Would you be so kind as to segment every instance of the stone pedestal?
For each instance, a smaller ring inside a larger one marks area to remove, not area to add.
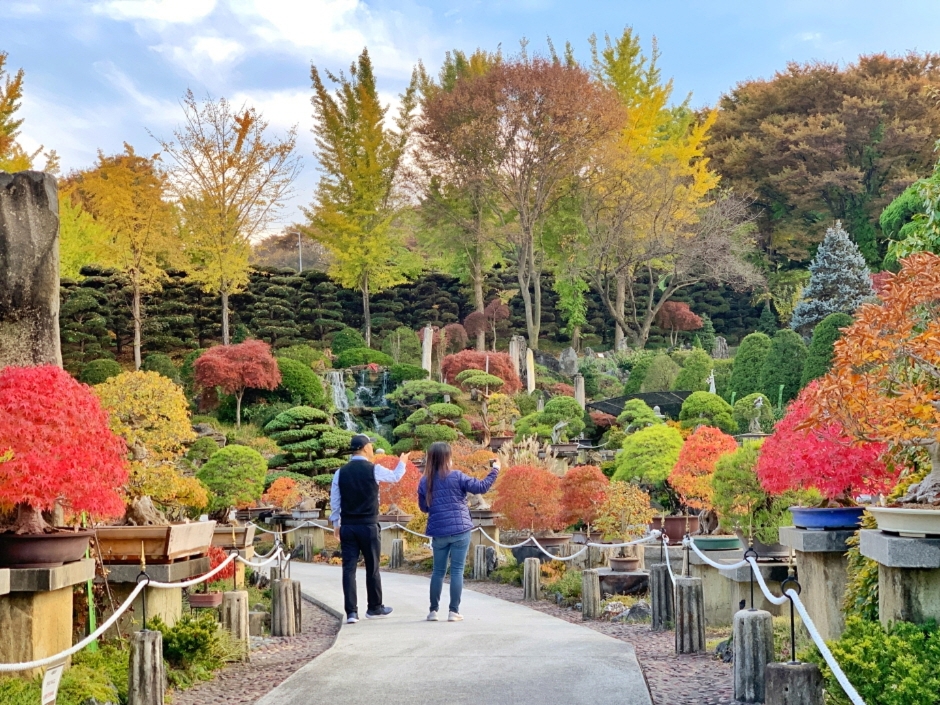
[[[164,705],[164,698],[166,683],[165,668],[162,650],[162,634],[158,631],[141,631],[134,634],[131,639],[131,651],[129,663],[128,692],[128,705]]]
[[[583,410],[585,407],[586,400],[585,387],[585,383],[584,376],[579,373],[574,375],[573,379],[574,385],[574,397]]]
[[[734,613],[738,609],[738,605],[735,601],[733,583],[721,574],[719,570],[702,560],[694,551],[689,551],[689,572],[690,576],[702,579],[704,596],[704,609],[706,625],[713,627],[727,626],[731,625]],[[743,559],[743,550],[727,550],[725,551],[707,551],[703,552],[710,560],[720,563],[736,563]]]
[[[10,593],[10,571],[7,569],[0,569],[0,596]]]
[[[392,541],[391,551],[389,555],[389,559],[388,568],[394,570],[402,568],[404,563],[404,541],[401,539],[396,539]]]
[[[682,546],[670,546],[665,548],[659,543],[649,543],[638,546],[644,558],[644,563],[647,568],[659,564],[665,564],[665,555],[668,550],[669,560],[673,570],[677,575],[681,570],[684,552]]]
[[[731,581],[731,603],[735,612],[739,609],[742,600],[746,609],[751,607],[751,588],[752,570],[749,564],[735,569],[723,569],[718,572]],[[780,583],[788,577],[788,565],[784,563],[758,563],[761,574],[768,588],[772,593],[777,595],[781,594]],[[755,577],[753,591],[755,609],[767,611],[774,616],[779,616],[789,609],[786,605],[776,605],[765,598]]]
[[[741,610],[734,615],[733,634],[734,661],[733,668],[734,696],[736,701],[746,703],[763,703],[765,699],[765,667],[773,661],[773,623],[771,614],[763,610]]]
[[[294,544],[300,545],[304,542],[305,537],[309,537],[312,549],[323,549],[325,546],[325,536],[324,529],[320,526],[312,526],[306,523],[306,520],[290,520],[286,522],[287,528],[300,527],[286,536],[292,536]]]
[[[672,628],[674,621],[674,587],[666,565],[660,564],[650,567],[649,578],[651,613],[651,631],[662,631]]]
[[[601,604],[601,592],[598,572],[595,570],[584,570],[582,574],[582,619],[587,620],[595,619],[600,616]]]
[[[676,652],[680,654],[697,653],[705,651],[704,619],[702,583],[701,579],[677,576],[675,582],[676,595],[675,600],[675,620],[676,624],[675,639]]]
[[[12,569],[7,571],[9,578],[9,593],[0,598],[0,663],[19,663],[45,658],[72,647],[73,619],[72,593],[74,585],[81,584],[94,577],[95,563],[89,558],[55,568],[33,569]],[[40,673],[41,668],[17,672],[24,677],[32,677]]]
[[[788,663],[769,663],[765,670],[765,681],[766,705],[824,705],[824,699],[823,680],[819,669],[815,664],[801,663],[794,664]]]
[[[541,563],[538,558],[526,558],[524,562],[523,584],[524,594],[524,601],[535,601],[540,598],[541,586],[541,578],[540,571]]]
[[[887,535],[878,530],[861,530],[860,553],[876,561],[879,565],[879,611],[882,624],[886,626],[895,621],[922,623],[930,619],[940,620],[940,539],[908,538]]]
[[[398,540],[403,540],[403,550],[407,550],[407,537],[410,535],[402,529],[397,527],[393,524],[381,523],[380,527],[382,530],[380,535],[381,541],[381,545],[380,554],[391,557],[392,551],[393,541]]]
[[[845,554],[848,549],[846,542],[856,532],[849,530],[813,531],[783,526],[779,531],[780,543],[794,549],[797,568],[802,589],[801,599],[823,639],[827,641],[838,639],[844,629],[844,615],[842,609],[842,601],[847,582],[847,561]]]
[[[146,587],[135,599],[131,606],[105,634],[110,637],[143,629],[144,599],[146,595],[146,619],[149,620],[158,615],[164,623],[172,627],[182,615],[182,588],[159,588]],[[210,559],[205,557],[169,564],[148,565],[146,569],[148,575],[153,581],[170,583],[183,581],[210,571]],[[105,563],[104,567],[108,573],[107,578],[115,609],[119,607],[135,589],[141,567],[132,565],[118,565]],[[108,608],[102,618],[102,622],[113,614]],[[95,578],[99,583],[102,578]]]
[[[249,622],[249,594],[245,591],[232,591],[223,593],[223,600],[221,608],[221,626],[228,631],[240,646],[239,655],[242,661],[249,661],[249,639],[250,635]]]

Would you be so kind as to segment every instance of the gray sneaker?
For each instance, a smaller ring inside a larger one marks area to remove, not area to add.
[[[358,614],[354,612],[348,615],[346,619],[346,624],[354,624],[359,621]]]
[[[365,615],[367,619],[375,619],[382,618],[386,617],[393,611],[391,607],[383,606],[374,610],[368,610]]]

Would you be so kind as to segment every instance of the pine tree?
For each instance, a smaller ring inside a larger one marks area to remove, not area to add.
[[[113,358],[113,354],[109,351],[109,336],[107,316],[107,297],[98,289],[86,286],[72,279],[62,278],[60,286],[60,333],[64,368],[75,375],[88,361],[103,358]]]
[[[770,348],[761,370],[761,388],[764,393],[775,405],[780,397],[780,386],[783,385],[782,402],[787,403],[796,397],[801,387],[800,383],[807,351],[801,336],[791,330],[783,329],[777,331],[771,341]]]
[[[814,328],[812,340],[805,360],[801,377],[801,386],[805,386],[811,381],[826,374],[831,366],[835,341],[841,337],[841,329],[850,325],[853,320],[851,316],[843,313],[835,313],[829,315]]]
[[[713,349],[715,341],[716,333],[714,325],[710,316],[705,313],[701,314],[702,324],[702,329],[699,331],[698,336],[701,342],[701,347],[706,351],[710,353]]]
[[[761,391],[761,371],[771,346],[771,339],[765,333],[755,332],[747,336],[743,339],[734,359],[730,382],[730,388],[739,400],[747,395]]]
[[[193,349],[197,347],[194,315],[187,302],[187,293],[186,272],[176,269],[167,269],[165,278],[157,289],[144,299],[144,308],[146,315],[144,322],[144,349],[148,352],[170,352],[182,349]]]
[[[863,300],[874,295],[868,267],[858,247],[843,228],[838,220],[834,228],[829,228],[810,266],[811,278],[793,314],[790,327],[803,335],[808,335],[817,324],[829,314],[837,312],[852,314]]]
[[[770,306],[769,302],[765,302],[758,322],[757,331],[765,334],[769,336],[774,336],[779,328],[777,318]]]
[[[297,320],[303,338],[309,341],[323,341],[332,333],[347,325],[358,327],[360,323],[360,317],[352,310],[357,302],[352,292],[339,289],[324,273],[308,270],[303,273],[304,282],[301,287],[297,312]],[[340,297],[345,294],[350,301]]]

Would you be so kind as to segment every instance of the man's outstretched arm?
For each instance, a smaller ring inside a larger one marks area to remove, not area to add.
[[[410,453],[404,453],[400,455],[398,464],[393,471],[376,464],[374,466],[374,476],[377,483],[396,483],[402,478],[406,471],[407,463]]]

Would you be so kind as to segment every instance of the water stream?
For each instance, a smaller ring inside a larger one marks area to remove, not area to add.
[[[331,388],[333,404],[338,414],[342,416],[345,428],[350,431],[358,431],[358,426],[350,411],[349,401],[347,397],[343,371],[341,370],[334,370],[326,372],[326,378],[329,383]]]

